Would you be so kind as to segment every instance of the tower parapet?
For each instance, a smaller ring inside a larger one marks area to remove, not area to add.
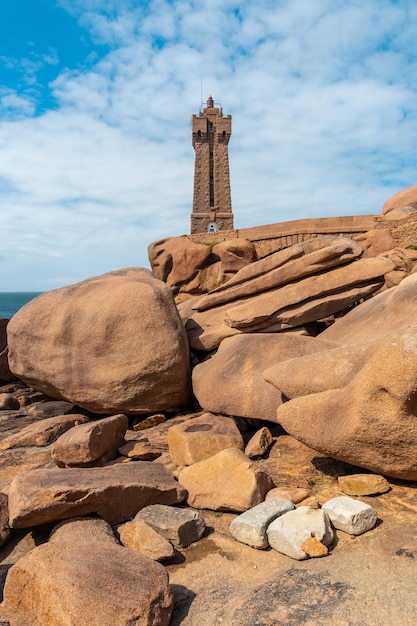
[[[215,232],[219,230],[233,230],[233,215],[232,210],[228,150],[228,145],[232,131],[231,127],[232,115],[223,116],[222,108],[210,95],[205,106],[200,110],[199,115],[192,115],[192,143],[195,153],[193,208],[191,216],[191,234],[202,232]]]

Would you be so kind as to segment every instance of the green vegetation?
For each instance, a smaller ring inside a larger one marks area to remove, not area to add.
[[[214,241],[208,242],[204,241],[200,241],[199,243],[205,245],[209,247],[210,251],[210,254],[213,250],[214,246],[222,242],[216,240]]]

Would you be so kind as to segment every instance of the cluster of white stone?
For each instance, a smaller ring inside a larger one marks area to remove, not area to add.
[[[323,556],[327,554],[328,548],[334,541],[334,528],[352,535],[359,535],[372,529],[377,524],[377,513],[370,505],[347,496],[338,496],[325,503],[321,509],[313,509],[307,506],[296,507],[291,501],[280,498],[272,498],[246,511],[234,519],[230,525],[230,532],[235,539],[254,548],[263,549],[269,546],[281,553],[297,560],[302,560],[312,556]]]

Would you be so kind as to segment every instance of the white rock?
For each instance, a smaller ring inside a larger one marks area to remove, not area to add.
[[[266,531],[270,523],[285,513],[295,508],[291,501],[280,498],[272,498],[251,508],[235,518],[231,523],[229,528],[230,532],[235,539],[254,548],[261,549],[269,547]]]
[[[326,511],[334,527],[337,529],[353,535],[359,535],[373,528],[377,521],[377,512],[369,505],[360,501],[347,496],[340,496],[332,499],[324,504],[322,510]]]
[[[326,546],[330,545],[333,539],[334,534],[330,524],[330,520],[325,511],[321,509],[311,509],[308,507],[301,507],[286,513],[272,522],[267,529],[267,535],[270,546],[276,550],[296,560],[302,560],[308,558],[308,554],[301,549],[303,542],[312,537],[315,538]]]

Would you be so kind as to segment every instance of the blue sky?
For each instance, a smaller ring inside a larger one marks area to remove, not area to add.
[[[233,132],[229,147],[233,207],[236,228],[310,217],[379,213],[385,200],[396,191],[417,183],[417,4],[412,0],[149,0],[0,0],[0,291],[48,290],[114,269],[131,265],[148,266],[147,247],[153,240],[189,233],[194,159],[190,133],[190,117],[210,93],[233,118]]]

